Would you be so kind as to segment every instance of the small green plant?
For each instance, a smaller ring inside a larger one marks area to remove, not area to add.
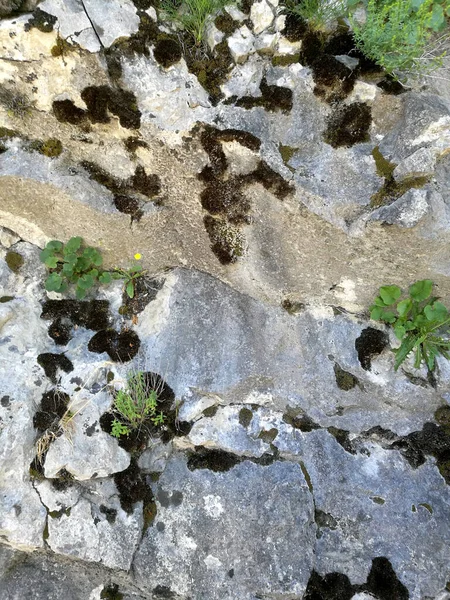
[[[130,374],[127,379],[127,386],[116,393],[112,410],[114,415],[111,431],[112,436],[119,438],[123,435],[128,435],[134,430],[143,425],[146,421],[150,421],[153,425],[158,426],[163,424],[165,418],[162,412],[157,410],[158,395],[157,390],[152,388],[145,374],[141,370]]]
[[[343,16],[347,13],[347,0],[287,0],[285,4],[287,11],[297,15],[306,21],[311,29],[318,31],[325,30],[331,22]]]
[[[445,52],[440,52],[449,36],[445,35],[436,38],[435,33],[446,27],[446,16],[450,16],[450,3],[446,0],[366,0],[366,20],[364,24],[359,24],[350,18],[352,28],[357,45],[365,54],[392,75],[398,78],[401,73],[409,73],[422,74],[428,72],[441,65]],[[359,3],[359,0],[348,0],[349,10]]]
[[[432,280],[420,280],[409,286],[409,296],[400,300],[402,293],[401,288],[395,285],[384,286],[379,289],[379,293],[370,309],[370,315],[372,319],[391,324],[396,336],[401,342],[400,348],[393,350],[396,354],[394,367],[396,371],[411,352],[415,352],[414,368],[419,368],[423,360],[430,372],[434,370],[436,357],[440,354],[450,361],[450,341],[448,327],[450,316],[448,309],[439,301],[438,297],[432,296],[433,284]]]
[[[115,268],[111,275],[113,279],[124,279],[124,290],[130,299],[134,298],[135,292],[135,288],[136,280],[145,275],[145,272],[140,264],[136,264],[127,269]]]
[[[40,254],[40,259],[51,271],[45,283],[46,290],[62,293],[66,292],[71,284],[75,286],[75,292],[77,299],[83,299],[87,291],[97,283],[108,284],[113,279],[110,273],[98,270],[104,261],[99,251],[92,247],[82,247],[82,237],[73,237],[65,244],[56,240],[51,240]]]
[[[183,30],[193,39],[195,46],[200,47],[205,40],[207,23],[221,10],[232,2],[228,0],[162,0],[160,6],[167,19]]]

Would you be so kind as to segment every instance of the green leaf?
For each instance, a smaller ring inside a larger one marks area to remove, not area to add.
[[[49,256],[45,261],[45,265],[49,268],[56,268],[58,264],[58,260],[57,257],[53,256]]]
[[[397,371],[399,367],[404,361],[408,355],[413,349],[419,341],[420,338],[416,335],[410,333],[404,337],[401,344],[399,348],[395,350],[396,355],[394,367]]]
[[[75,294],[76,292],[76,298],[80,300],[84,298],[86,294],[86,290],[78,286],[76,288]]]
[[[77,257],[78,258],[76,254],[68,254],[64,256],[64,261],[72,265],[75,265],[77,261]]]
[[[420,302],[424,300],[429,297],[432,291],[433,286],[433,282],[430,280],[421,280],[416,282],[410,286],[409,291],[410,295],[415,301]]]
[[[61,250],[63,246],[62,242],[61,242],[57,240],[52,240],[47,243],[46,248],[47,249],[55,251],[57,251],[57,252]]]
[[[372,306],[371,308],[370,317],[371,319],[376,320],[380,320],[383,311],[382,307],[378,306]]]
[[[39,257],[41,261],[41,262],[45,263],[46,261],[49,257],[54,255],[54,251],[46,248],[40,252]]]
[[[404,317],[407,315],[410,310],[412,306],[412,300],[408,298],[398,303],[397,308],[398,313],[400,317]]]
[[[448,311],[446,307],[440,302],[436,301],[434,304],[424,307],[424,311],[426,318],[430,321],[438,321],[443,322],[448,316]]]
[[[445,24],[445,17],[443,7],[438,4],[434,2],[431,18],[429,24],[430,27],[436,32],[442,29]]]
[[[417,9],[426,1],[424,0],[410,0],[411,7],[416,10]]]
[[[419,369],[422,361],[423,356],[422,355],[422,350],[421,345],[420,343],[416,345],[415,350],[414,368]]]
[[[103,259],[101,255],[95,248],[89,247],[84,250],[83,255],[85,257],[89,259],[91,263],[92,263],[97,266],[101,266],[103,262]]]
[[[81,289],[85,290],[89,289],[94,286],[95,282],[94,278],[90,274],[86,274],[79,278],[77,285],[78,288],[83,288]]]
[[[386,310],[383,310],[381,315],[380,320],[384,321],[388,323],[394,323],[396,320],[396,316],[394,312]]]
[[[389,286],[384,286],[380,288],[380,295],[385,305],[389,306],[393,304],[401,295],[401,289],[395,285]]]
[[[76,252],[80,247],[82,242],[82,238],[80,237],[72,237],[66,244],[64,248],[64,255],[76,253]]]
[[[52,273],[47,279],[45,283],[45,289],[48,291],[54,291],[59,292],[63,282],[62,278],[59,274],[55,273]]]
[[[132,281],[130,281],[126,286],[126,292],[130,299],[134,297],[134,285]]]
[[[111,273],[104,271],[106,272],[101,273],[98,279],[99,279],[99,282],[106,285],[110,283],[114,277],[115,280],[114,273],[112,276]]]
[[[88,275],[92,276],[94,280],[98,278],[99,272],[97,269],[93,268],[88,273]]]
[[[386,305],[385,303],[380,296],[377,296],[374,301],[374,305],[382,307],[385,307]]]
[[[90,259],[84,256],[79,256],[81,257],[78,257],[76,262],[75,269],[77,272],[82,273],[88,270],[91,265],[91,263]]]
[[[71,264],[65,263],[63,266],[62,273],[67,277],[71,277],[73,274],[73,267]]]
[[[399,340],[403,339],[406,333],[406,329],[405,326],[398,323],[394,326],[394,332],[396,336]]]

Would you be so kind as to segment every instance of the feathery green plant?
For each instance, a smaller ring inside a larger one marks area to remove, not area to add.
[[[229,0],[162,0],[160,6],[168,21],[172,21],[175,25],[183,30],[191,36],[196,46],[200,46],[205,40],[207,23],[218,12],[231,3]]]

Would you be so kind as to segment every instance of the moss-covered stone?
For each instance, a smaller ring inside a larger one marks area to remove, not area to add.
[[[38,140],[33,141],[30,145],[30,149],[34,150],[48,157],[52,158],[57,157],[62,153],[63,147],[61,141],[55,138],[50,138],[44,141]]]
[[[292,64],[298,63],[300,58],[300,53],[294,53],[296,54],[282,55],[277,55],[272,58],[272,65],[274,66],[278,66],[282,67],[291,65]]]
[[[14,251],[8,251],[5,258],[7,264],[11,271],[17,273],[24,264],[24,259],[22,255]]]

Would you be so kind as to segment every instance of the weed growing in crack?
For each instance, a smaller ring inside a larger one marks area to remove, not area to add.
[[[419,369],[423,360],[430,372],[434,371],[436,359],[440,354],[450,361],[450,341],[448,323],[450,323],[450,314],[448,310],[439,300],[437,296],[431,296],[434,283],[430,280],[422,280],[416,282],[409,287],[409,296],[401,301],[402,289],[395,285],[381,287],[379,293],[370,309],[372,319],[381,321],[392,325],[396,336],[401,342],[400,348],[394,350],[396,356],[394,369],[397,370],[411,352],[415,353],[414,367]]]

